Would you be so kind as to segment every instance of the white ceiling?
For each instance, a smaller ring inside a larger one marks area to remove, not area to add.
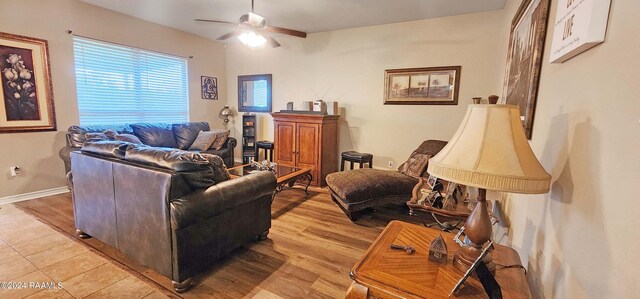
[[[507,0],[255,0],[255,13],[265,17],[268,25],[293,29],[310,33],[348,28],[408,21],[502,9]],[[80,0],[88,3],[145,20],[174,28],[214,40],[234,28],[233,25],[194,22],[193,19],[198,18],[237,22],[239,17],[251,10],[251,0]]]

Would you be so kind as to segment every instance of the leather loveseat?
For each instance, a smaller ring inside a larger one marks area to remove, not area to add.
[[[157,148],[116,141],[85,142],[81,150],[70,153],[72,170],[68,175],[72,193],[75,223],[79,237],[93,237],[115,248],[136,263],[148,267],[173,280],[176,291],[181,292],[188,290],[193,275],[207,268],[232,250],[252,240],[265,238],[271,225],[271,197],[276,185],[275,175],[266,171],[231,179],[220,157],[213,155],[163,148]]]
[[[113,130],[119,134],[131,134],[137,137],[146,145],[157,147],[176,148],[184,150],[188,149],[195,139],[201,130],[206,131],[210,130],[208,122],[191,122],[187,123],[170,124],[152,123],[143,123],[119,125],[108,125],[72,126],[67,130],[66,139],[66,146],[60,150],[59,155],[64,162],[65,166],[65,174],[71,170],[70,152],[79,151],[86,140],[86,133],[99,133],[109,130]],[[237,139],[228,136],[227,140],[220,150],[210,149],[203,152],[206,153],[220,156],[224,161],[227,167],[233,167],[234,161],[234,149],[237,144]]]

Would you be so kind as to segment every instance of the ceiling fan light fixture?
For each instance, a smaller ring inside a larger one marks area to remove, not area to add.
[[[256,48],[264,46],[266,44],[267,40],[265,37],[260,34],[258,34],[254,31],[247,31],[238,36],[238,38],[242,43],[251,48]]]

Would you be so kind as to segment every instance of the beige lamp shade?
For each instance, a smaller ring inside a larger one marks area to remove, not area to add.
[[[522,125],[518,106],[512,105],[474,104],[469,106],[466,114],[459,128],[450,141],[437,155],[429,160],[428,173],[439,178],[453,182],[475,187],[506,192],[533,194],[545,193],[549,191],[551,177],[538,161],[529,145]]]

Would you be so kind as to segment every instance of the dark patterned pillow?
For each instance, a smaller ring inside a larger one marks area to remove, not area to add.
[[[407,175],[417,178],[421,177],[427,168],[428,160],[433,156],[426,154],[414,154],[404,163],[400,172]]]
[[[230,179],[230,174],[222,158],[216,155],[201,153],[202,156],[209,160],[213,175],[213,178],[216,184]]]
[[[211,131],[215,134],[215,139],[209,148],[215,149],[216,150],[220,150],[226,141],[230,133],[230,130],[227,130],[215,129]]]

